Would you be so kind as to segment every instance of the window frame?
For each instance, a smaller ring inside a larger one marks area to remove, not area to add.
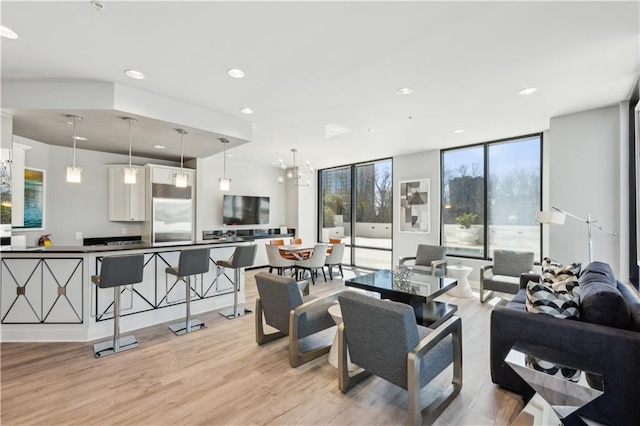
[[[540,177],[539,181],[540,189],[540,193],[539,206],[543,209],[544,189],[543,185],[544,179],[544,132],[534,133],[484,142],[449,148],[440,150],[440,237],[439,239],[440,245],[444,245],[444,225],[443,221],[444,213],[444,204],[443,200],[444,192],[444,153],[452,151],[471,148],[479,146],[483,148],[483,186],[484,190],[483,199],[483,256],[475,256],[451,253],[447,253],[447,257],[460,258],[475,260],[493,260],[489,255],[489,221],[487,205],[488,205],[489,158],[488,157],[489,147],[493,145],[538,137],[540,141],[539,159],[540,163]],[[542,224],[539,224],[540,230],[539,248],[540,252],[540,258],[537,262],[541,262],[544,256],[543,251],[543,233]]]
[[[317,170],[318,174],[317,181],[317,219],[316,240],[321,241],[322,232],[324,220],[323,199],[322,172],[346,168],[350,168],[350,181],[351,189],[350,193],[351,201],[351,220],[349,242],[345,244],[345,249],[349,250],[350,266],[357,267],[363,269],[373,269],[368,267],[356,265],[353,260],[356,258],[356,249],[365,249],[385,251],[391,252],[393,267],[393,247],[394,229],[391,225],[391,249],[369,246],[363,246],[355,244],[356,226],[356,211],[357,207],[355,202],[357,187],[357,175],[356,171],[358,166],[386,161],[391,161],[391,180],[392,184],[391,191],[391,221],[392,225],[395,216],[394,207],[394,193],[393,188],[394,184],[393,175],[393,168],[394,166],[393,157],[387,157],[378,159],[358,162],[329,167]]]

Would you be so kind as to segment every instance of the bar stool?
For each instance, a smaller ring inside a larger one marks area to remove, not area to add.
[[[238,310],[238,295],[240,280],[240,269],[248,267],[253,265],[255,260],[257,245],[247,245],[237,246],[232,256],[229,260],[216,262],[220,266],[236,269],[234,271],[234,300],[233,309],[222,311],[219,313],[229,319],[240,317],[252,311],[245,309]]]
[[[134,335],[120,337],[119,321],[120,317],[120,286],[131,284],[140,283],[143,278],[144,254],[136,254],[132,255],[116,255],[103,257],[100,274],[91,277],[91,281],[100,288],[114,288],[113,314],[114,326],[113,339],[94,344],[94,353],[97,358],[136,348],[138,347],[138,343]]]
[[[209,272],[209,261],[210,247],[204,248],[181,250],[180,254],[178,267],[169,267],[165,270],[167,274],[173,275],[185,282],[186,286],[186,315],[185,322],[176,323],[168,327],[177,335],[181,335],[205,328],[204,322],[197,320],[191,320],[191,287],[190,276]]]

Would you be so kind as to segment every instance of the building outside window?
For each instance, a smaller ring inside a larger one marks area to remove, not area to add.
[[[481,258],[491,258],[495,249],[503,249],[534,252],[536,260],[541,258],[541,225],[535,222],[536,213],[541,209],[542,135],[537,134],[523,137],[446,150],[441,151],[442,195],[441,232],[442,244],[446,246],[448,255]]]
[[[392,264],[392,159],[348,165],[319,171],[319,233],[321,241],[328,242],[332,238],[339,238],[346,243],[345,256],[343,263],[366,268],[379,269],[390,268]]]

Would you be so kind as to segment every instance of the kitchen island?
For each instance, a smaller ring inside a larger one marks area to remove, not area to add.
[[[120,327],[123,333],[156,324],[185,317],[185,284],[174,276],[165,273],[165,268],[177,265],[181,248],[210,246],[210,269],[208,273],[196,276],[192,281],[192,315],[233,305],[232,272],[218,266],[217,261],[229,259],[238,244],[251,244],[241,238],[230,239],[156,246],[146,244],[113,246],[88,246],[11,248],[2,252],[0,276],[1,286],[1,338],[2,342],[17,341],[89,341],[109,336],[112,332],[113,290],[99,289],[91,282],[91,276],[99,274],[103,256],[122,254],[144,254],[144,274],[142,283],[122,287]],[[244,303],[244,274],[241,274],[238,299]]]

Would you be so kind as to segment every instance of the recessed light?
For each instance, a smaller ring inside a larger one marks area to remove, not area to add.
[[[227,157],[230,158],[234,157],[234,154],[227,154]]]
[[[250,108],[248,107],[244,107],[240,109],[240,112],[243,114],[253,114],[254,111]]]
[[[87,141],[88,139],[87,137],[79,136],[74,136],[76,137],[72,137],[77,141]]]
[[[133,79],[142,80],[146,78],[146,76],[141,72],[137,70],[132,69],[128,69],[123,72],[127,75],[127,76]]]
[[[374,128],[370,128],[365,131],[370,134],[377,133],[378,131],[378,130]]]
[[[466,131],[463,129],[456,129],[458,130],[454,130],[453,133],[456,134],[464,133]]]
[[[105,9],[105,8],[104,4],[98,1],[91,1],[91,3],[97,11],[101,11]]]
[[[412,93],[413,91],[413,89],[408,87],[404,87],[397,90],[396,93],[398,95],[407,95]]]
[[[532,94],[537,91],[537,88],[531,87],[530,88],[526,88],[519,91],[518,94],[522,96],[524,96]]]
[[[166,148],[165,147],[164,145],[154,145],[154,148],[162,150]]]
[[[230,77],[239,79],[244,77],[245,75],[245,74],[242,70],[238,69],[229,69],[227,72],[227,73]]]
[[[9,28],[4,26],[0,26],[0,36],[9,39],[19,39],[18,35],[14,31]]]

